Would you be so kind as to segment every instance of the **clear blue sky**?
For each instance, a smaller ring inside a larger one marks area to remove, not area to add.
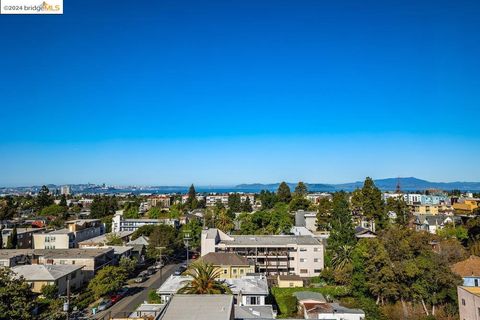
[[[480,181],[480,18],[480,1],[340,1],[247,1],[114,1],[106,0],[91,2],[65,0],[64,16],[0,16],[1,43],[0,92],[0,185],[23,185],[49,183],[176,184],[230,184],[256,182],[297,181],[337,183],[362,179],[367,175],[378,177],[414,176],[435,181]]]

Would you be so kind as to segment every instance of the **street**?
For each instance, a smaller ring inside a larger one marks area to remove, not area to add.
[[[97,313],[92,319],[108,319],[112,316],[128,315],[132,312],[142,303],[147,300],[148,292],[152,289],[158,289],[163,282],[182,264],[180,263],[176,264],[172,264],[166,265],[163,269],[158,271],[143,283],[130,285],[130,292],[128,296],[122,299],[107,310]],[[161,273],[163,277],[159,277]]]

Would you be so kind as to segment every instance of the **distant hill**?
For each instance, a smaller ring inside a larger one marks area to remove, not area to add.
[[[480,191],[480,182],[432,182],[412,177],[406,177],[402,178],[390,178],[374,180],[377,187],[384,191],[391,191],[395,190],[398,182],[400,182],[400,188],[404,191],[413,191],[431,189],[452,190],[456,189],[464,191]],[[356,182],[337,184],[306,183],[310,192],[327,192],[343,190],[348,191],[352,191],[363,186],[363,181],[358,181]],[[279,183],[265,184],[260,184],[243,184],[235,186],[235,188],[257,192],[261,190],[268,190],[272,191],[278,188]],[[293,191],[297,183],[287,183]]]

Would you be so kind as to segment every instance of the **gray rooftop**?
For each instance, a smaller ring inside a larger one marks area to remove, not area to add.
[[[25,265],[12,267],[11,270],[18,276],[22,276],[28,281],[54,281],[63,277],[75,271],[83,268],[83,265],[41,265],[35,264],[33,265]]]
[[[241,278],[231,279],[225,279],[219,280],[225,282],[230,288],[233,294],[237,294],[241,291],[245,295],[254,295],[252,294],[269,295],[267,279],[262,276],[245,276]],[[174,294],[182,287],[193,279],[189,276],[179,276],[171,275],[160,287],[157,291],[157,293],[162,294]]]
[[[17,256],[26,255],[30,255],[32,254],[34,250],[32,249],[1,249],[0,252],[0,259],[10,259]]]
[[[235,319],[239,320],[254,319],[274,319],[273,309],[271,305],[263,305],[245,306],[241,306],[235,305],[234,307]]]
[[[313,300],[321,302],[326,302],[326,300],[322,294],[320,293],[308,291],[299,291],[292,294],[300,301],[305,300]]]
[[[230,320],[233,312],[233,295],[174,295],[167,307],[162,320],[176,320],[180,319],[199,320]]]
[[[220,241],[220,244],[239,246],[247,245],[248,246],[255,246],[259,245],[266,246],[274,246],[278,245],[282,246],[289,245],[320,245],[320,242],[312,236],[305,236],[283,235],[235,235],[230,237],[234,240],[224,240]]]
[[[121,231],[119,232],[114,232],[105,234],[95,237],[79,242],[79,245],[86,244],[100,244],[108,242],[107,236],[114,235],[119,237],[120,238],[124,238],[129,236],[133,234],[134,231]]]
[[[79,249],[76,248],[72,249],[37,249],[33,250],[35,255],[39,256],[43,256],[45,258],[63,258],[67,259],[86,258],[94,258],[101,255],[111,252],[113,253],[113,249],[108,247],[104,248]]]

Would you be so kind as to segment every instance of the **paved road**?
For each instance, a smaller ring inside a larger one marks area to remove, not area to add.
[[[101,312],[94,316],[93,319],[109,319],[110,316],[123,315],[123,313],[128,314],[132,312],[142,303],[147,300],[148,292],[152,289],[158,289],[163,282],[182,264],[180,263],[178,264],[174,264],[166,265],[161,271],[163,272],[158,271],[153,275],[146,281],[144,283],[136,284],[130,286],[130,292],[134,292],[134,293],[122,299],[110,308],[107,310]],[[163,277],[160,277],[161,272]]]

